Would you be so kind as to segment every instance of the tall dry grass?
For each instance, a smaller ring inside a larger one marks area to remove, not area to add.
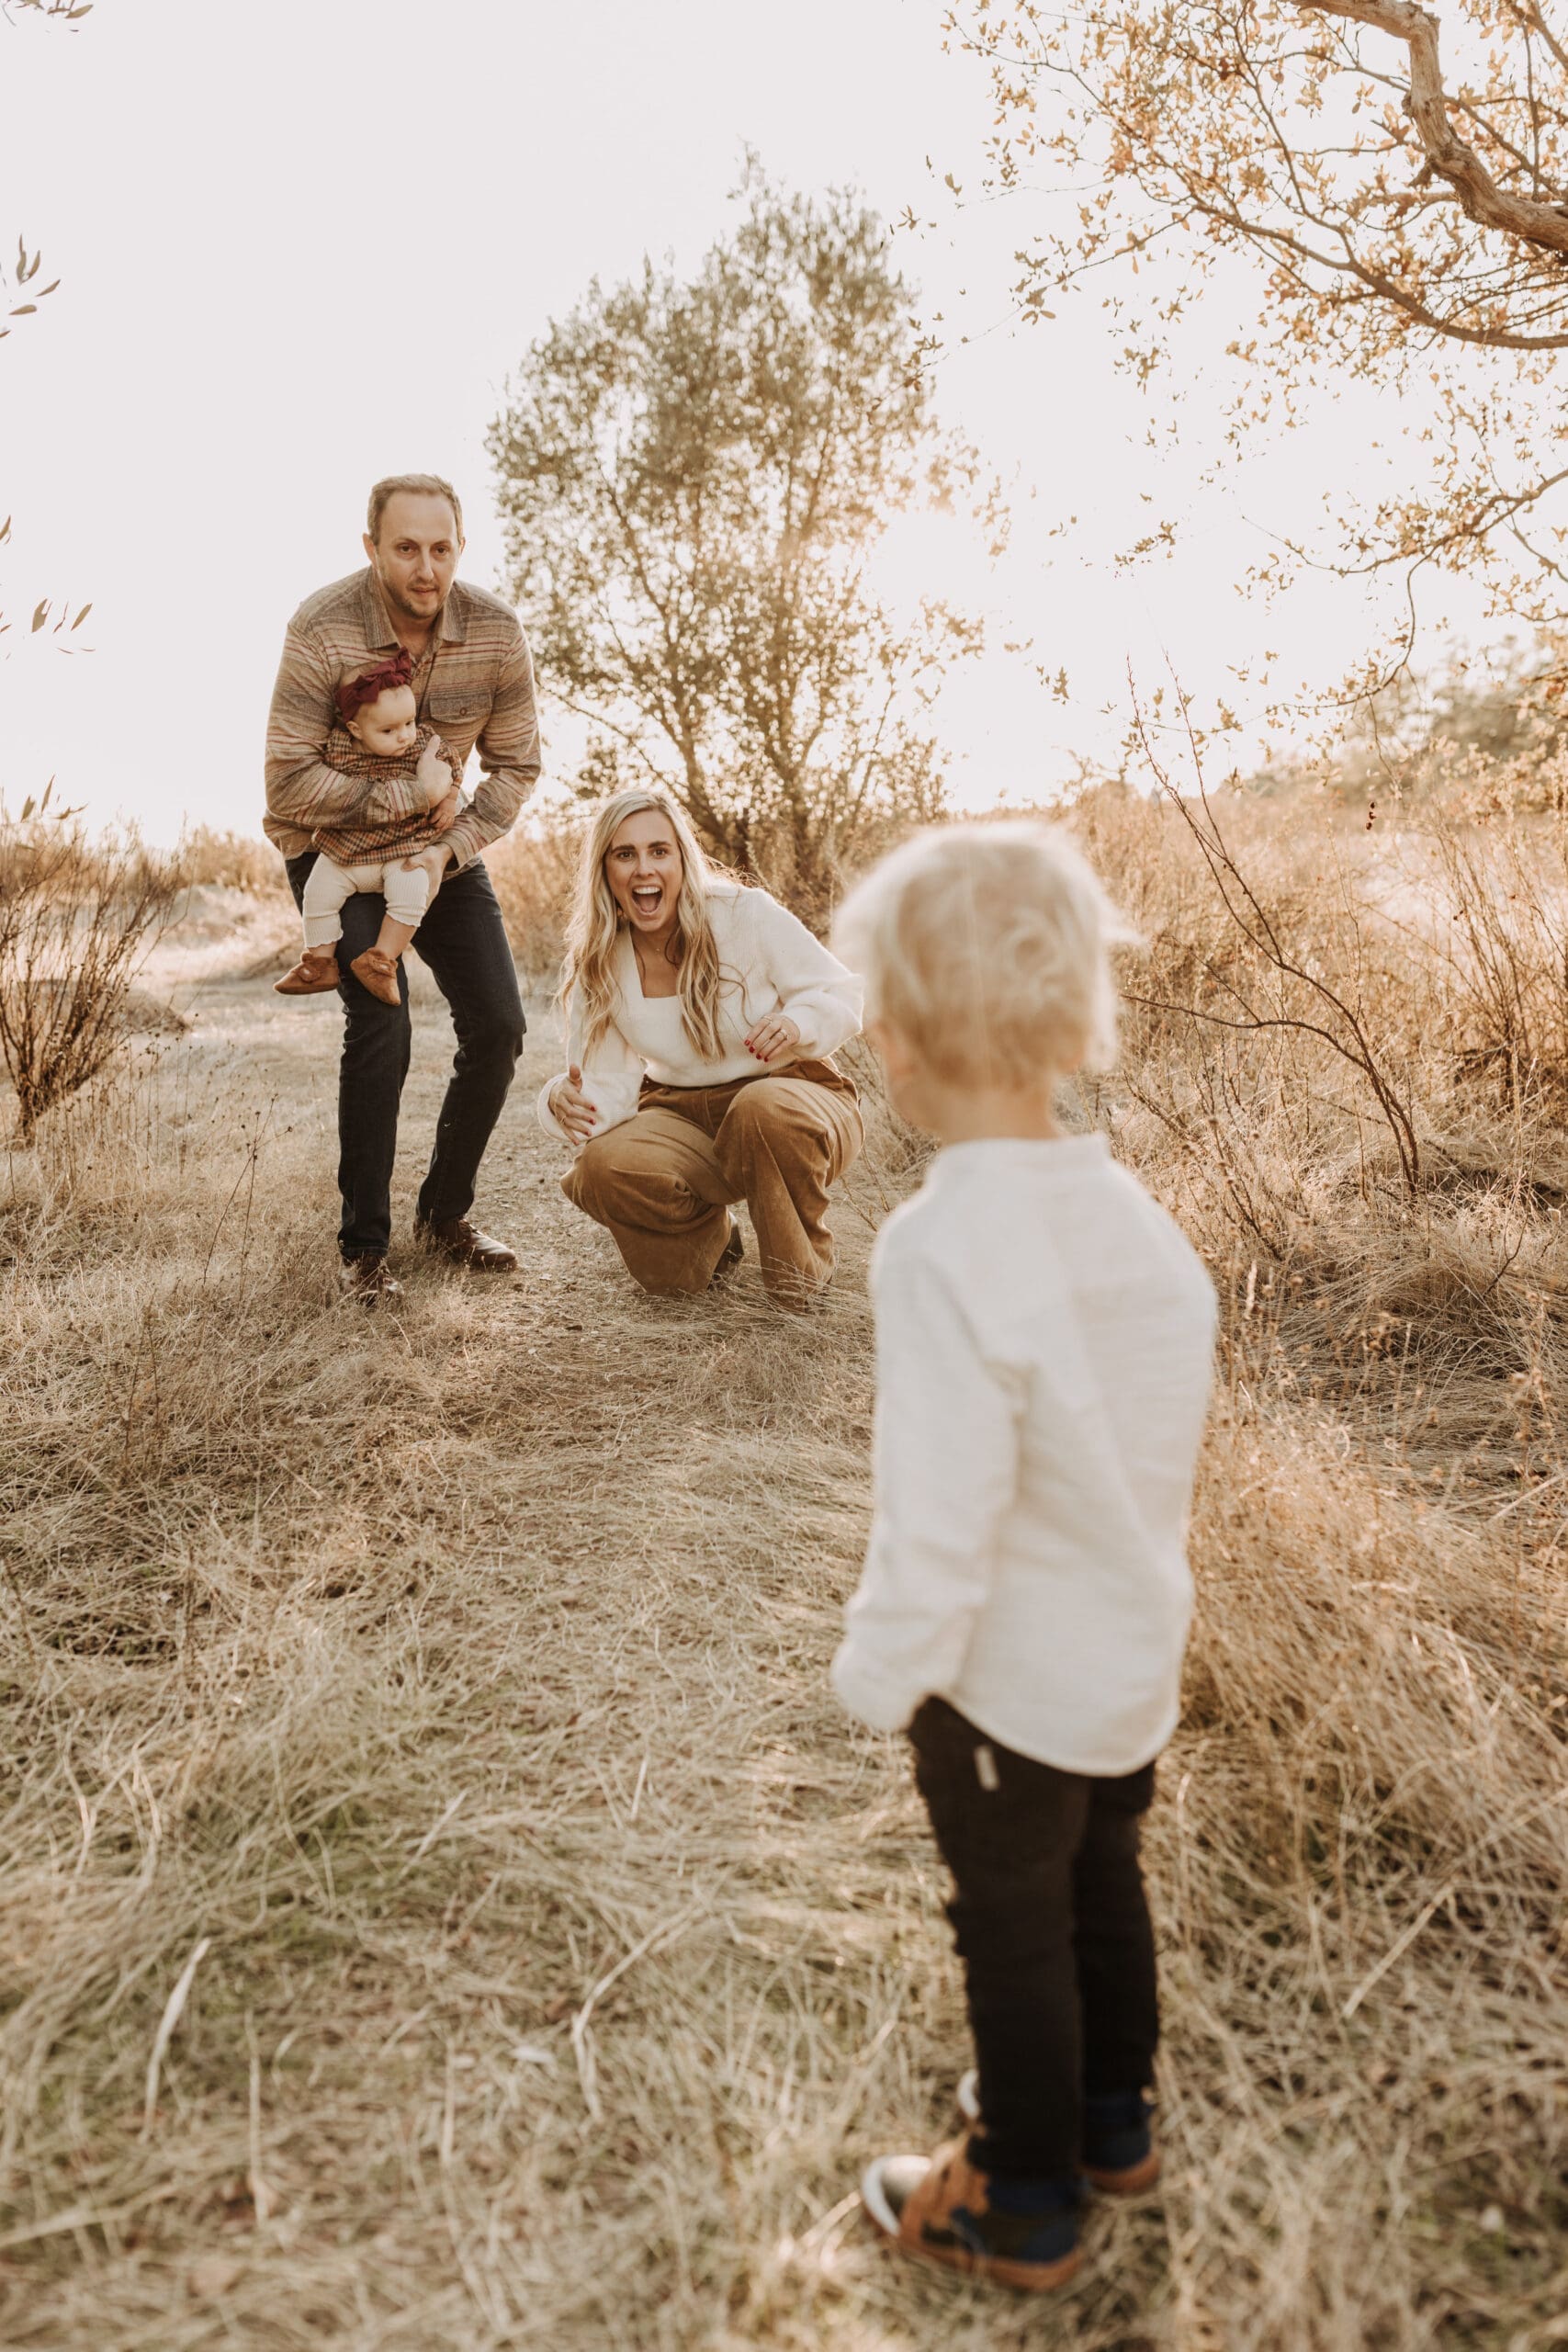
[[[547,1014],[486,1169],[483,1213],[523,1244],[517,1282],[487,1288],[410,1261],[407,1310],[371,1325],[341,1313],[331,1290],[334,1007],[282,1005],[210,955],[195,1024],[50,1118],[0,1174],[0,2343],[36,2347],[550,2347],[891,2352],[1059,2346],[1237,2352],[1540,2351],[1568,2340],[1564,1532],[1562,1058],[1552,993],[1562,897],[1555,836],[1525,821],[1369,836],[1327,804],[1215,803],[1224,835],[1302,980],[1266,970],[1226,917],[1178,811],[1104,790],[1077,809],[1081,832],[1141,928],[1124,1071],[1078,1103],[1185,1220],[1223,1287],[1225,1348],[1193,1532],[1200,1602],[1184,1713],[1149,1835],[1167,1983],[1162,2195],[1094,2218],[1084,2284],[1051,2311],[908,2274],[870,2243],[846,2196],[865,2154],[945,2130],[964,2046],[939,1876],[897,1748],[840,1717],[825,1673],[864,1532],[871,1374],[864,1253],[921,1154],[882,1110],[837,1215],[845,1255],[830,1313],[784,1332],[747,1267],[724,1298],[676,1308],[632,1294],[602,1235],[567,1212],[526,1099],[554,1060]],[[1331,1035],[1204,1022],[1247,998],[1288,1023],[1317,978],[1352,1010],[1415,1125],[1421,1179],[1412,1188],[1376,1095]],[[405,1222],[450,1040],[423,980],[398,1208]],[[553,902],[533,861],[521,902],[541,933]]]
[[[560,972],[575,866],[586,822],[568,810],[525,821],[514,832],[486,851],[485,863],[501,903],[515,960],[525,985],[542,993],[552,993]]]

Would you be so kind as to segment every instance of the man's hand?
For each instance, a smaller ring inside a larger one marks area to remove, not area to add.
[[[592,1105],[581,1091],[581,1070],[573,1065],[565,1077],[556,1080],[548,1097],[548,1106],[556,1120],[575,1144],[586,1143],[595,1131],[596,1116]]]
[[[416,769],[416,780],[424,789],[427,805],[434,808],[441,805],[454,786],[451,766],[445,754],[439,736],[434,736],[422,752]]]
[[[445,843],[435,843],[425,849],[412,854],[401,862],[405,871],[423,866],[429,872],[430,881],[426,910],[433,903],[443,880],[446,868],[452,855],[451,848]]]
[[[454,782],[445,798],[431,811],[431,821],[437,831],[443,832],[448,831],[456,820],[461,807],[461,795],[458,787]]]

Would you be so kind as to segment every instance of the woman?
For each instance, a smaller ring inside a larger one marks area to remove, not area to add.
[[[742,1251],[729,1204],[745,1200],[758,1239],[763,1281],[778,1304],[803,1307],[829,1283],[835,1256],[826,1217],[829,1188],[859,1154],[863,1138],[854,1086],[829,1057],[860,1028],[861,984],[774,899],[712,873],[684,817],[663,793],[628,788],[600,807],[582,850],[560,997],[568,1016],[570,1069],[548,1082],[538,1100],[540,1125],[579,1148],[561,1186],[568,1198],[609,1230],[634,1277],[649,1291],[698,1293]]]

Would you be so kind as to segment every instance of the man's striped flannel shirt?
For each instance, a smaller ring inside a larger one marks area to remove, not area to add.
[[[362,777],[337,770],[327,757],[339,679],[396,649],[398,641],[368,567],[308,597],[289,621],[267,725],[265,832],[286,857],[321,846],[339,863],[355,862],[344,840],[424,811],[424,794],[405,775]],[[464,865],[510,829],[540,772],[539,738],[529,648],[514,613],[496,597],[458,579],[454,582],[424,653],[415,664],[412,681],[420,719],[434,728],[460,765],[477,747],[483,774],[471,802],[444,838],[457,865]]]

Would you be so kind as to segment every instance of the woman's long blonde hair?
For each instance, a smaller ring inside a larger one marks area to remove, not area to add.
[[[716,876],[682,812],[664,791],[633,786],[612,795],[595,810],[581,852],[558,1001],[567,1017],[574,1051],[584,1059],[590,1057],[614,1021],[619,988],[613,966],[617,935],[626,924],[605,877],[605,858],[615,833],[627,818],[649,809],[667,822],[682,855],[683,874],[672,944],[679,949],[682,1030],[694,1052],[704,1059],[718,1060],[723,1052],[718,1025],[719,1001],[724,978],[708,912],[708,894]]]

